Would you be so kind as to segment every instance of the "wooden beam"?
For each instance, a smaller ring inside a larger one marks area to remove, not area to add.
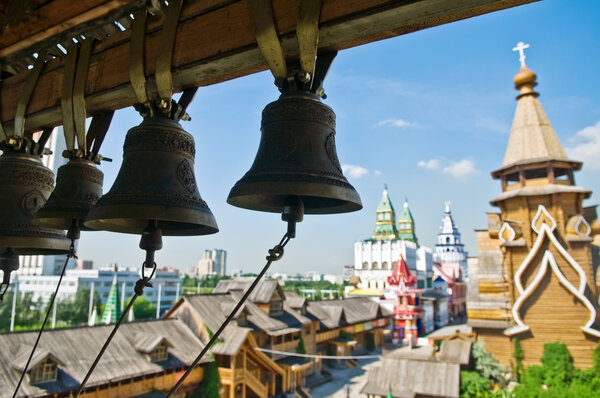
[[[173,84],[176,92],[188,87],[206,86],[265,70],[266,65],[256,44],[247,0],[229,1],[206,0],[186,3],[181,15],[173,57]],[[339,50],[527,3],[537,0],[324,0],[320,20],[319,51]],[[108,109],[118,109],[132,105],[136,101],[129,83],[128,68],[130,31],[123,31],[95,44],[90,62],[86,91],[86,105],[89,116]],[[32,130],[61,124],[60,97],[63,69],[62,60],[57,59],[48,63],[39,80],[27,111],[26,130]],[[273,0],[273,9],[277,30],[287,59],[298,59],[295,31],[299,0]],[[7,129],[11,129],[17,103],[27,76],[25,72],[4,80],[0,93],[1,117]],[[155,91],[153,78],[156,50],[160,35],[160,20],[149,23],[146,38],[145,61],[150,93]]]
[[[55,0],[41,4],[30,18],[13,28],[7,28],[0,37],[0,58],[4,58],[25,49],[33,47],[37,44],[52,37],[57,36],[77,26],[86,24],[93,20],[103,17],[134,3],[141,3],[137,0]]]

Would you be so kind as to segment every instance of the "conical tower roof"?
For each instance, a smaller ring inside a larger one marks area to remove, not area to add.
[[[516,109],[503,162],[502,167],[491,174],[496,178],[500,172],[518,165],[531,164],[552,161],[568,162],[580,168],[582,163],[569,159],[545,112],[538,98],[539,94],[533,90],[537,83],[537,75],[526,66],[523,58],[521,68],[514,78],[515,87],[519,92]]]
[[[380,203],[379,204],[376,211],[376,225],[373,237],[376,240],[392,240],[397,239],[398,232],[395,223],[395,212],[388,193],[387,186],[385,186]]]
[[[405,200],[402,211],[398,219],[398,235],[399,239],[410,241],[418,244],[418,239],[416,235],[416,230],[414,220],[408,204],[408,202],[405,198]]]
[[[402,211],[398,219],[399,222],[404,221],[409,221],[414,222],[414,220],[408,204],[407,200],[405,200]]]
[[[394,209],[390,199],[389,194],[386,185],[382,194],[382,197],[379,204],[377,208],[377,212],[381,212],[388,211],[394,212]]]
[[[120,318],[122,313],[120,308],[119,299],[119,291],[117,281],[117,273],[116,270],[113,281],[102,316],[101,324],[109,324],[116,323]]]
[[[439,234],[445,234],[460,235],[460,234],[456,226],[451,213],[451,202],[445,202],[445,210],[441,225],[439,230]]]

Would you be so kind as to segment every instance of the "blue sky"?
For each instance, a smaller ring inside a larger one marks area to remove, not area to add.
[[[539,98],[564,147],[572,158],[584,161],[583,170],[576,174],[576,183],[595,192],[586,205],[598,204],[600,186],[600,55],[598,51],[600,3],[592,1],[547,0],[342,51],[338,55],[325,83],[328,104],[337,114],[337,151],[347,177],[362,197],[363,211],[339,215],[308,215],[298,227],[297,236],[287,247],[284,258],[272,266],[271,271],[293,273],[314,270],[325,273],[341,273],[344,265],[353,263],[353,242],[370,237],[374,228],[374,215],[384,184],[388,185],[393,204],[399,211],[406,196],[414,216],[420,243],[433,247],[446,200],[452,202],[453,215],[471,255],[477,254],[474,229],[486,227],[486,212],[496,210],[488,204],[500,191],[500,183],[492,179],[489,172],[501,166],[516,103],[512,79],[519,69],[518,55],[511,50],[519,40],[532,45],[526,52],[528,66],[537,73]],[[226,201],[230,188],[251,166],[260,138],[260,115],[264,106],[278,97],[270,72],[265,72],[200,89],[188,111],[194,120],[182,124],[195,138],[197,148],[195,170],[200,192],[215,215],[221,232],[208,236],[165,238],[163,249],[156,254],[159,265],[183,268],[195,265],[205,249],[220,248],[228,251],[228,268],[256,272],[264,263],[267,249],[279,241],[286,227],[277,214],[254,212],[229,206]],[[78,258],[93,259],[97,267],[114,261],[123,266],[139,266],[143,260],[137,236],[104,232],[82,233]],[[123,139],[127,130],[142,120],[132,109],[118,110],[101,152],[115,162],[102,164],[107,192],[121,164]]]

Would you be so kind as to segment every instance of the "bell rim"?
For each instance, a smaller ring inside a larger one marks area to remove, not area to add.
[[[170,209],[164,206],[153,205],[107,204],[102,206],[96,206],[91,209],[83,224],[87,228],[97,230],[140,235],[146,227],[149,220],[157,220],[163,236],[196,236],[213,234],[219,232],[215,217],[210,210],[206,211],[195,209],[188,209],[180,207]],[[168,227],[172,224],[181,226],[181,228]],[[127,217],[113,215],[120,214],[127,214]]]
[[[351,184],[344,186],[330,185],[321,183],[309,182],[302,183],[303,192],[298,192],[298,181],[278,181],[276,185],[269,181],[247,182],[241,180],[231,189],[226,202],[233,206],[250,210],[277,213],[281,213],[285,199],[289,196],[298,196],[304,201],[304,214],[337,214],[348,213],[361,210],[363,206],[360,196]],[[322,200],[339,201],[339,204],[325,207],[321,206],[311,207],[311,200]],[[275,199],[277,203],[269,202],[267,198]]]
[[[64,238],[52,237],[41,237],[21,236],[16,235],[12,236],[0,236],[0,254],[5,254],[7,250],[12,249],[16,255],[59,255],[68,253],[70,246],[70,240],[65,236]],[[38,247],[31,247],[35,245]]]
[[[80,231],[96,231],[93,229],[87,228],[82,224],[90,209],[77,211],[66,211],[63,209],[46,209],[42,208],[32,219],[32,222],[37,225],[50,228],[65,230],[69,229],[73,225],[73,221],[78,221]]]

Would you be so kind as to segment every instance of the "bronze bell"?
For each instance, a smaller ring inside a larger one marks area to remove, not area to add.
[[[112,188],[97,203],[90,211],[84,225],[94,229],[136,234],[141,234],[151,221],[157,221],[155,227],[161,229],[163,235],[173,235],[178,236],[211,234],[219,231],[214,217],[206,203],[200,196],[194,174],[195,145],[193,137],[181,128],[179,123],[169,118],[156,116],[145,118],[141,124],[129,130],[125,138],[123,162]]]
[[[82,225],[89,211],[102,195],[103,174],[92,161],[82,158],[71,158],[69,162],[58,169],[56,186],[46,203],[34,217],[34,222],[44,226],[62,229],[69,229],[75,221],[78,226]]]
[[[280,213],[288,196],[299,196],[304,206],[305,214],[326,214],[350,212],[360,210],[362,205],[359,195],[344,176],[337,156],[335,142],[335,114],[331,108],[321,102],[318,96],[306,91],[292,91],[283,93],[278,100],[267,105],[262,114],[260,145],[253,164],[249,171],[239,180],[231,190],[227,202],[232,205],[253,210]]]
[[[32,155],[4,147],[4,152],[0,159],[0,254],[9,251],[18,255],[59,254],[67,253],[70,243],[62,230],[35,225],[31,219],[45,203],[53,190],[54,180],[54,175],[52,171],[43,165],[38,155]]]

